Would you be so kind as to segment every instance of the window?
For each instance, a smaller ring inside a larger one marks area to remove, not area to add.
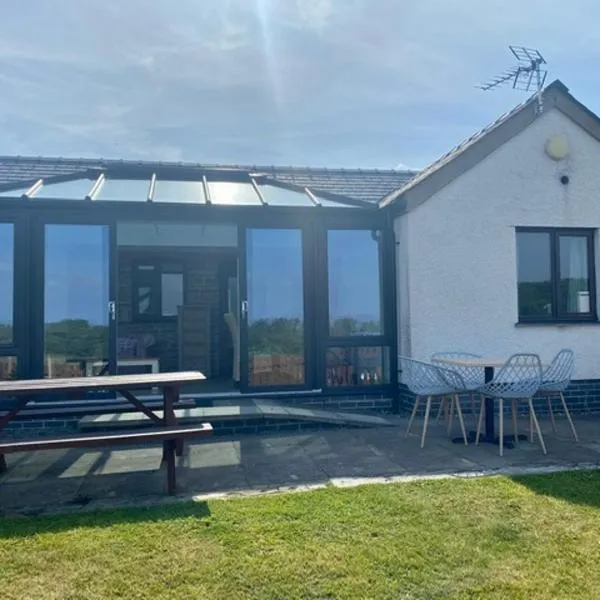
[[[517,230],[518,303],[519,309],[519,321],[588,321],[596,319],[596,309],[594,267],[593,231],[578,229],[550,229],[530,228]]]
[[[149,263],[144,262],[134,265],[133,282],[133,297],[134,317],[138,320],[159,320],[177,317],[178,307],[184,304],[184,277],[182,264],[171,264]]]
[[[361,230],[330,230],[327,237],[328,257],[329,319],[329,334],[334,337],[365,336],[381,335],[383,331],[381,301],[379,231]]]

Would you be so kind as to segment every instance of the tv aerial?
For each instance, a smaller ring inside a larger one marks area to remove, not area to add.
[[[485,91],[493,89],[507,83],[512,83],[512,88],[518,90],[528,92],[535,90],[538,102],[538,109],[541,114],[543,109],[541,93],[547,76],[546,61],[538,50],[521,46],[514,46],[510,45],[509,49],[519,63],[511,67],[503,72],[477,87]]]

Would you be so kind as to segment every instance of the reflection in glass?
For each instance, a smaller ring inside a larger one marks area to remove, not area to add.
[[[262,194],[267,204],[275,206],[300,206],[313,207],[315,206],[308,196],[303,192],[293,191],[275,186],[269,185],[261,185],[260,188]]]
[[[524,317],[550,317],[553,311],[552,300],[551,269],[550,234],[546,232],[517,232],[517,264],[519,316]]]
[[[17,378],[17,356],[0,356],[0,380],[12,380]]]
[[[148,194],[150,183],[150,179],[146,180],[133,180],[111,179],[106,179],[96,199],[98,201],[147,201]]]
[[[213,204],[236,205],[249,205],[260,206],[261,202],[259,197],[251,183],[221,182],[209,182],[209,191],[211,200]]]
[[[332,347],[327,350],[326,379],[327,387],[350,387],[379,385],[389,383],[389,371],[388,348],[376,347]]]
[[[377,335],[382,334],[381,288],[380,279],[379,233],[368,230],[329,230],[328,236],[329,323],[331,336]]]
[[[560,235],[559,240],[560,272],[559,305],[560,312],[585,314],[591,312],[589,272],[588,267],[588,237]]]
[[[70,377],[88,375],[100,364],[107,360],[109,335],[108,308],[109,295],[108,280],[109,233],[107,226],[85,225],[47,225],[45,235],[45,276],[44,295],[45,373],[47,377]]]
[[[184,278],[183,273],[169,272],[163,272],[161,275],[161,316],[166,317],[177,316],[179,307],[183,305],[184,291]]]
[[[205,204],[205,198],[202,181],[168,181],[158,179],[156,183],[154,202],[161,202],[190,203],[201,204]]]
[[[14,238],[13,225],[8,223],[0,223],[0,290],[2,290],[2,300],[0,303],[0,345],[10,345],[13,341],[13,324],[14,270]]]
[[[43,198],[47,198],[73,200],[84,200],[86,196],[94,186],[94,180],[86,179],[79,179],[77,180],[45,185],[33,196],[34,199]]]
[[[253,229],[247,231],[247,260],[248,306],[247,324],[248,328],[249,382],[251,386],[289,385],[303,384],[305,379],[302,235],[300,230]]]

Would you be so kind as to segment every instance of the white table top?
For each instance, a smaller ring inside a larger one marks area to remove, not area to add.
[[[454,358],[446,357],[444,358],[436,358],[434,362],[445,364],[449,366],[455,366],[471,368],[501,368],[509,358],[486,357],[476,358]],[[542,368],[546,368],[548,365],[542,362]]]

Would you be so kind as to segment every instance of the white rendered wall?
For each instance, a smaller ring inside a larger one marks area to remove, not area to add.
[[[473,168],[460,176],[411,212],[396,220],[399,339],[399,351],[426,360],[434,351],[461,350],[501,357],[520,351],[534,351],[547,360],[563,347],[571,347],[576,353],[576,379],[600,379],[600,324],[518,325],[516,243],[515,226],[600,227],[600,143],[556,109],[552,109]],[[545,141],[555,133],[568,136],[571,151],[569,157],[560,162],[553,161],[544,154]],[[564,173],[570,177],[569,185],[563,186],[558,179]],[[596,238],[596,273],[600,263]]]

